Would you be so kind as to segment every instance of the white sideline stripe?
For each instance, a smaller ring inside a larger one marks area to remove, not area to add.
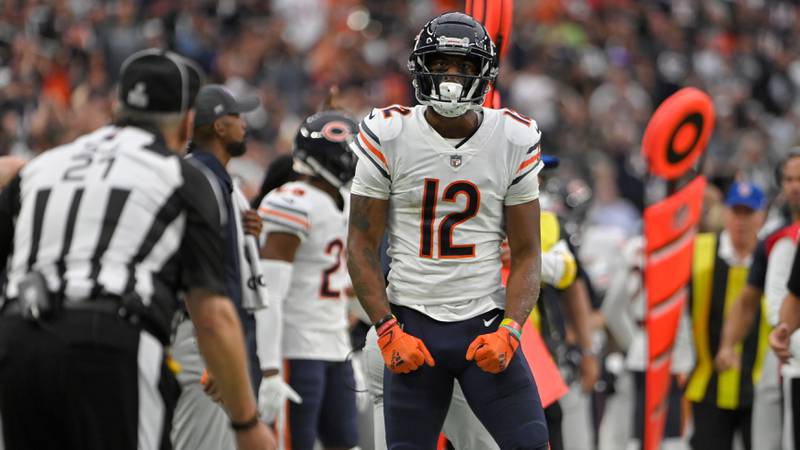
[[[165,406],[158,388],[163,354],[163,348],[159,341],[149,333],[142,331],[140,334],[138,350],[138,398],[139,402],[138,421],[138,450],[159,450],[164,425],[165,411]]]
[[[672,255],[676,251],[686,244],[687,241],[696,237],[697,233],[696,228],[690,228],[679,237],[671,242],[660,248],[654,250],[648,255],[648,264],[654,264]]]

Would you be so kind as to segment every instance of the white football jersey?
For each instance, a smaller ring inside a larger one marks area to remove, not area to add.
[[[648,345],[646,331],[642,325],[646,312],[646,292],[642,285],[642,272],[644,265],[644,249],[645,241],[642,236],[636,236],[626,242],[616,259],[612,277],[604,299],[602,308],[612,334],[625,348],[627,369],[635,371],[645,371],[647,364]],[[684,305],[672,350],[672,357],[670,369],[672,374],[685,374],[691,372],[696,362],[691,324],[691,319],[688,313],[688,307]]]
[[[308,183],[300,181],[288,183],[268,194],[261,203],[259,213],[263,220],[266,234],[277,232],[295,234],[301,241],[294,258],[291,283],[283,305],[283,358],[294,359],[343,360],[350,350],[349,337],[347,330],[347,302],[341,292],[347,281],[344,253],[346,238],[346,209],[341,211],[331,196]]]
[[[536,200],[539,194],[537,174],[542,168],[539,144],[541,134],[535,122],[507,109],[499,110],[483,108],[483,120],[475,133],[455,145],[440,135],[424,119],[425,106],[405,107],[396,105],[383,109],[374,109],[360,124],[360,131],[353,144],[359,159],[351,193],[363,196],[389,200],[388,232],[389,236],[389,255],[392,259],[387,292],[390,302],[416,309],[438,320],[452,321],[470,318],[497,307],[504,308],[505,294],[501,284],[500,244],[505,237],[504,208]]]
[[[768,260],[764,292],[766,303],[767,318],[770,325],[776,327],[780,321],[780,310],[789,293],[787,284],[793,268],[793,263],[798,246],[794,235],[788,234],[774,242],[768,250]],[[800,376],[800,330],[796,330],[790,337],[790,349],[792,356],[785,366],[793,367],[790,371],[792,377]]]

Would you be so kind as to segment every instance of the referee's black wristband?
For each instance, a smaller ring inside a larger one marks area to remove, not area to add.
[[[389,313],[378,321],[378,322],[374,323],[374,326],[376,330],[380,328],[382,325],[391,320],[395,318],[395,316],[391,313]]]
[[[259,423],[260,415],[259,411],[257,410],[251,419],[243,422],[236,422],[232,420],[230,421],[230,425],[232,429],[236,432],[245,431],[250,429],[254,427]]]

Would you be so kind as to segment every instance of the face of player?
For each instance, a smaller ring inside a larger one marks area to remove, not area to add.
[[[228,154],[232,157],[237,157],[243,155],[246,150],[246,143],[247,129],[246,122],[239,114],[233,115],[222,116],[215,124],[216,131],[224,146]]]
[[[788,207],[792,214],[796,220],[800,214],[800,157],[791,157],[784,165],[782,169],[782,191]]]
[[[452,118],[463,116],[469,108],[469,104],[463,101],[463,98],[473,97],[475,93],[471,92],[476,84],[476,80],[468,80],[466,76],[475,76],[479,74],[479,65],[474,61],[462,55],[434,54],[429,56],[426,64],[428,69],[432,73],[433,83],[435,87],[430,94],[439,99],[431,104],[435,112],[445,117]]]
[[[764,215],[761,211],[756,211],[746,206],[738,205],[731,207],[726,207],[724,213],[724,225],[725,229],[729,234],[733,242],[736,247],[742,247],[754,244],[757,239],[757,233],[763,223]]]
[[[461,55],[434,54],[428,61],[428,68],[431,72],[439,74],[447,74],[452,76],[444,76],[439,82],[444,81],[457,82],[463,85],[464,79],[457,75],[468,75],[477,76],[479,72],[479,67],[475,62]]]

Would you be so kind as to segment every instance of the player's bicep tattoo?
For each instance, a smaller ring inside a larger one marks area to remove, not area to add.
[[[388,202],[357,195],[351,195],[350,230],[348,234],[347,259],[348,268],[355,291],[362,305],[372,320],[376,320],[388,311],[388,302],[386,298],[384,281],[380,263],[379,244],[384,232]]]
[[[388,201],[353,194],[351,195],[350,216],[350,225],[353,229],[367,233],[370,238],[377,238],[379,242],[384,230],[387,215]]]
[[[371,208],[371,203],[369,198],[356,195],[351,195],[350,215],[349,219],[351,227],[361,231],[368,231],[370,227],[369,212]]]

